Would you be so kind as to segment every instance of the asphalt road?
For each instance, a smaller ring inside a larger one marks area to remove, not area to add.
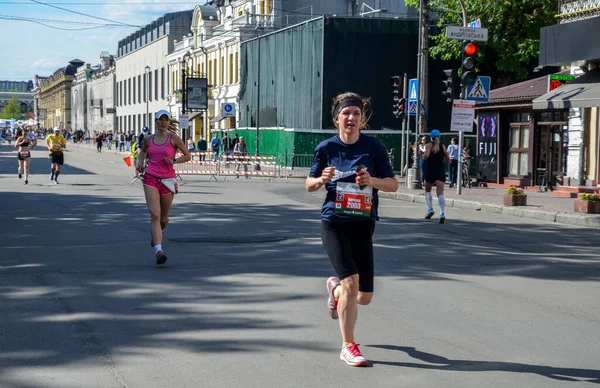
[[[49,182],[49,162],[43,149],[34,150],[29,186],[16,177],[16,157],[12,148],[0,146],[0,387],[38,388],[103,387],[414,387],[514,387],[523,388],[584,387],[600,383],[600,238],[597,231],[448,208],[446,225],[422,219],[426,209],[420,205],[384,199],[376,232],[376,296],[370,306],[360,308],[357,335],[363,354],[372,361],[369,368],[349,368],[338,359],[341,342],[338,326],[326,313],[325,279],[334,273],[319,242],[319,211],[324,192],[305,193],[302,182],[269,181],[260,178],[210,182],[207,177],[186,177],[174,204],[164,246],[169,258],[166,268],[157,270],[149,240],[149,221],[140,183],[130,184],[131,169],[127,169],[119,155],[70,146],[59,186]]]

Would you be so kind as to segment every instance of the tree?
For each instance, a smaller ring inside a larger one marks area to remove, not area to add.
[[[488,29],[489,41],[481,43],[480,60],[480,71],[485,73],[496,69],[506,77],[504,85],[514,80],[525,79],[538,61],[540,29],[545,26],[556,24],[555,15],[558,9],[558,0],[465,0],[467,10],[468,22],[480,18],[482,26]],[[462,14],[459,0],[428,0],[430,9],[439,14],[438,26],[441,27],[439,34],[431,37],[431,56],[445,60],[455,60],[461,58],[462,41],[456,40],[450,40],[445,37],[445,26],[452,25],[462,26]],[[406,0],[406,4],[419,7],[419,0]]]
[[[19,119],[21,119],[22,115],[20,103],[18,101],[16,97],[12,97],[12,99],[6,104],[4,108],[4,112],[0,116],[5,119],[10,119],[14,118],[18,120]]]

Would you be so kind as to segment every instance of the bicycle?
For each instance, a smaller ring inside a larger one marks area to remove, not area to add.
[[[469,168],[468,159],[463,159],[463,163],[461,165],[461,182],[462,186],[466,188],[466,187],[470,188],[472,187],[472,183],[469,174]]]

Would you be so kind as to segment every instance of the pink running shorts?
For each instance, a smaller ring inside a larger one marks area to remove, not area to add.
[[[144,176],[143,185],[146,186],[154,188],[158,190],[160,195],[162,196],[167,195],[172,195],[173,193],[161,182],[160,178],[158,178],[148,174],[144,174]]]

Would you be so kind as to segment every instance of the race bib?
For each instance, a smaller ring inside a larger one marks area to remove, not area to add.
[[[52,150],[55,151],[60,151],[61,149],[61,145],[59,144],[53,144],[52,146]]]
[[[372,187],[367,186],[362,189],[356,183],[340,182],[336,186],[336,199],[334,207],[334,213],[336,214],[353,216],[368,217],[371,215],[372,203],[373,198]]]

